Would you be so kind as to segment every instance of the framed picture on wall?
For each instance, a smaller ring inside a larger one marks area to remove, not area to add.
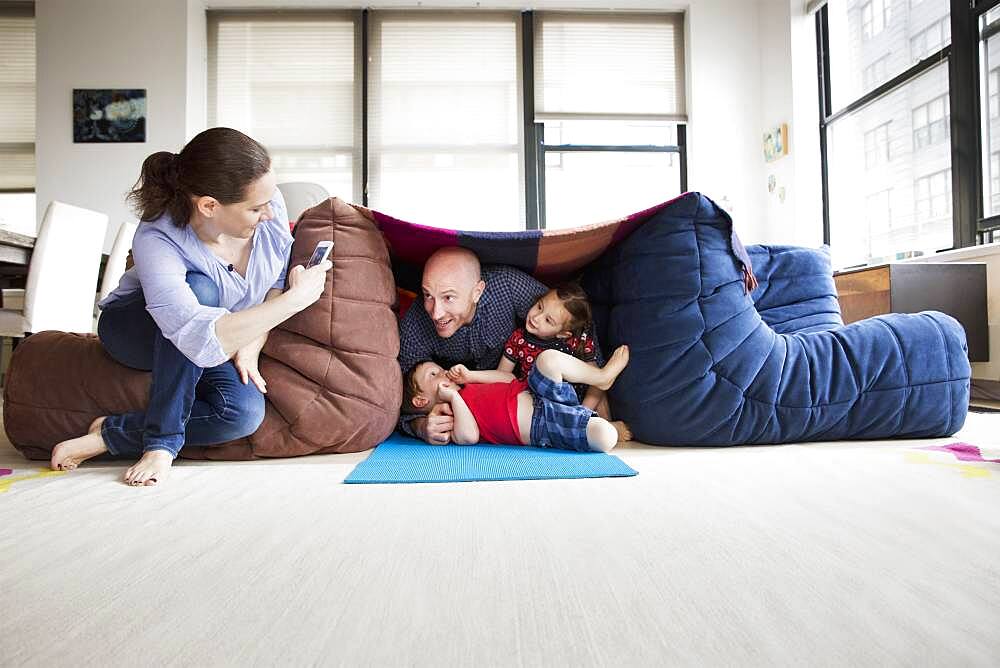
[[[146,89],[73,89],[73,143],[146,142]]]

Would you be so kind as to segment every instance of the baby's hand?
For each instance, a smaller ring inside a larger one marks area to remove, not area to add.
[[[468,368],[462,364],[457,364],[450,368],[446,373],[447,376],[452,382],[464,385],[469,383],[470,381]]]
[[[441,383],[438,388],[438,396],[445,401],[450,402],[458,395],[458,390],[457,386],[450,383]]]

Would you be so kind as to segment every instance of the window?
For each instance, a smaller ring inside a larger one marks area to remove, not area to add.
[[[1000,151],[1000,63],[1000,34],[993,34],[982,42],[980,61],[981,70],[987,74],[981,79],[981,86],[985,86],[980,95],[980,110],[981,120],[979,126],[981,134],[982,154],[980,167],[983,172],[981,205],[984,218],[1000,215],[1000,189],[997,180],[1000,176],[1000,166],[995,162]],[[990,11],[1000,14],[1000,6]],[[1000,22],[992,29],[1000,31]],[[993,222],[989,227],[996,229]]]
[[[617,218],[676,196],[683,188],[677,123],[686,119],[683,80],[683,22],[680,14],[639,17],[632,15],[576,15],[541,13],[535,19],[535,120],[540,122],[544,170],[538,182],[545,199],[539,215],[546,228],[560,228]]]
[[[863,89],[866,91],[871,90],[888,79],[887,72],[887,66],[890,54],[885,54],[863,69]]]
[[[891,241],[892,215],[891,203],[892,189],[890,188],[867,196],[865,202],[865,222],[867,226],[867,238],[869,246],[868,255],[872,257],[883,257],[890,253],[893,245]]]
[[[995,151],[991,153],[990,160],[989,176],[990,188],[991,210],[995,212],[1000,211],[1000,152]]]
[[[920,60],[938,51],[944,46],[950,42],[950,20],[946,17],[935,22],[911,38],[911,56],[914,61]]]
[[[942,95],[914,109],[912,113],[913,133],[913,140],[914,148],[918,149],[950,139],[950,121],[948,95]]]
[[[209,124],[236,128],[262,142],[270,151],[278,182],[307,181],[322,184],[332,195],[353,201],[360,201],[360,116],[355,110],[360,101],[356,33],[360,26],[356,16],[346,13],[233,13],[209,12]],[[303,66],[302,56],[308,52],[308,66]]]
[[[35,228],[35,106],[36,86],[35,37],[35,22],[32,5],[0,5],[0,226],[21,231],[33,232]]]
[[[889,23],[891,18],[891,6],[892,0],[870,0],[861,5],[862,27],[862,32],[865,39],[870,39],[883,31]]]
[[[882,124],[870,131],[865,133],[864,139],[865,147],[865,163],[866,169],[870,169],[875,166],[881,163],[887,163],[891,159],[889,149],[889,127],[890,123],[887,122]]]
[[[916,177],[947,169],[950,165],[950,144],[947,140],[917,152],[911,131],[912,99],[925,99],[926,91],[947,89],[948,69],[944,62],[904,85],[895,88],[871,103],[851,113],[841,115],[826,126],[829,238],[834,267],[842,267],[881,261],[901,253],[923,253],[949,247],[952,239],[952,223],[946,219],[918,226],[914,198],[910,196]],[[891,209],[891,225],[874,224],[882,219],[870,213],[875,202],[885,202],[884,192],[892,190],[894,199]]]
[[[369,205],[419,223],[464,229],[499,230],[524,228],[523,165],[519,100],[520,73],[518,65],[519,28],[517,14],[441,14],[374,12],[371,21],[369,88],[370,111],[369,126]]]
[[[542,13],[497,11],[213,11],[209,13],[209,122],[236,127],[261,140],[270,149],[279,181],[303,180],[322,183],[333,194],[425,225],[488,231],[589,224],[619,217],[673,197],[686,187],[683,14]]]
[[[948,169],[917,179],[914,184],[915,212],[918,223],[937,221],[950,218],[952,205],[951,170]]]
[[[1000,117],[1000,68],[994,68],[989,72],[988,95],[988,99],[989,111],[988,115],[991,120]]]

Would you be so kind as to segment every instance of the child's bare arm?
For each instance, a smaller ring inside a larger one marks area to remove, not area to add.
[[[473,415],[457,390],[453,389],[442,397],[448,400],[452,409],[454,420],[452,435],[452,442],[461,445],[478,443],[480,436],[478,426]]]
[[[486,370],[478,371],[470,370],[464,365],[459,364],[452,367],[448,370],[447,375],[449,379],[458,384],[509,382],[515,377],[511,371],[491,370]]]

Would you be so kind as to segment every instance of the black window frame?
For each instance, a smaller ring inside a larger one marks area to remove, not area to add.
[[[940,251],[972,246],[992,240],[993,231],[1000,231],[1000,214],[983,219],[982,151],[980,125],[981,110],[980,97],[979,47],[981,42],[994,34],[1000,33],[1000,18],[981,32],[978,28],[980,17],[1000,4],[1000,0],[950,0],[950,43],[878,86],[837,109],[833,109],[832,97],[828,8],[825,4],[816,11],[815,18],[819,104],[823,238],[825,244],[831,244],[831,234],[828,149],[827,137],[830,126],[838,120],[867,106],[913,81],[918,77],[943,63],[947,63],[949,72],[948,106],[951,147],[953,245]]]

